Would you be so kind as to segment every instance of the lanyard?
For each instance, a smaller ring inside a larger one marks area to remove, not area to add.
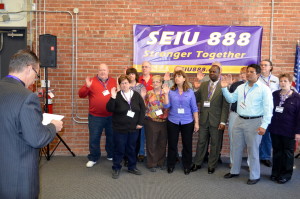
[[[268,77],[268,78],[267,82],[262,75],[260,75],[261,79],[265,82],[268,87],[270,87],[270,83],[271,73]]]
[[[245,89],[246,91],[246,87],[248,84],[248,82],[247,82],[244,87],[244,103],[245,105],[246,98],[249,93],[253,90],[254,84],[246,93]]]
[[[285,95],[280,94],[280,101],[279,106],[281,107],[284,103],[285,101],[288,97],[291,91],[290,89]]]
[[[130,89],[129,93],[130,91],[129,96],[130,94],[129,98],[130,97],[128,100],[124,92],[122,91],[121,91],[126,101],[129,105],[131,111],[131,97],[132,99],[131,92],[132,92]]]
[[[12,75],[7,75],[6,77],[15,79],[16,80],[20,82],[25,86],[25,83],[17,77]]]
[[[107,90],[107,84],[108,86],[109,77],[104,83],[97,75],[97,78],[102,86],[106,89],[104,90]]]

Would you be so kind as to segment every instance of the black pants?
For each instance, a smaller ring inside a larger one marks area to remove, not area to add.
[[[179,136],[179,132],[181,132],[182,142],[183,146],[182,153],[182,163],[184,168],[189,169],[192,163],[192,140],[194,128],[194,122],[192,122],[188,124],[181,125],[181,124],[178,125],[173,123],[168,120],[167,122],[168,140],[168,149],[167,166],[170,167],[175,167],[177,154],[177,148]]]
[[[273,159],[272,176],[284,178],[291,179],[293,171],[294,159],[294,153],[295,139],[293,138],[288,137],[275,134],[271,133],[272,144],[273,150]]]

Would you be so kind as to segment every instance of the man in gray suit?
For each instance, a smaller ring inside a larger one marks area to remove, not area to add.
[[[0,198],[5,199],[14,199],[18,198],[27,199],[31,199],[38,198],[39,190],[39,168],[38,164],[39,152],[39,148],[43,147],[52,141],[56,134],[56,132],[61,130],[63,123],[53,119],[49,125],[42,125],[42,114],[39,100],[36,94],[27,89],[35,80],[36,76],[39,77],[38,73],[39,69],[39,61],[36,55],[32,52],[28,50],[21,50],[12,56],[9,65],[9,75],[3,78],[0,82]]]
[[[221,64],[218,62],[214,62],[209,70],[209,76],[210,80],[202,83],[198,91],[195,93],[197,102],[200,102],[200,128],[197,147],[196,154],[194,159],[194,163],[191,168],[191,171],[195,171],[201,168],[207,149],[208,144],[210,143],[210,151],[208,161],[208,173],[210,174],[214,173],[215,169],[217,166],[223,138],[223,134],[227,120],[228,116],[229,109],[229,105],[223,96],[219,79],[220,79],[220,70]]]

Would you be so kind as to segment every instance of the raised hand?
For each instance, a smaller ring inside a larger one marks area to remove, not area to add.
[[[141,93],[140,93],[143,99],[145,98],[147,91],[145,87],[142,87],[141,89]]]
[[[163,84],[163,89],[162,89],[164,94],[168,94],[170,90],[169,86],[167,84]]]
[[[117,94],[117,90],[116,87],[113,87],[111,90],[111,96],[114,100],[115,99]]]
[[[221,84],[222,88],[224,88],[232,84],[232,75],[230,74],[226,75],[223,75],[221,80]]]
[[[202,73],[202,70],[198,70],[197,75],[198,82],[199,81],[201,81],[205,76],[206,75]]]
[[[86,80],[86,86],[89,88],[92,84],[93,79],[92,81],[90,77],[86,77],[85,82]]]
[[[126,76],[126,72],[128,68],[131,68],[127,66],[124,66],[124,73]]]
[[[167,81],[171,79],[170,76],[170,72],[166,72],[164,76],[164,81]]]
[[[194,88],[197,89],[200,87],[201,83],[198,79],[199,78],[195,78],[194,82],[193,83]]]

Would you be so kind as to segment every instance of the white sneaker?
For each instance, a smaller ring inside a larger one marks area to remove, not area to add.
[[[86,165],[86,167],[90,168],[94,166],[96,163],[97,162],[92,161],[88,161]]]
[[[112,161],[114,159],[112,158],[107,158],[107,160]]]

